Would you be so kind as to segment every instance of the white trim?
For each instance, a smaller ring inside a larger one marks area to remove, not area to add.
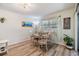
[[[77,4],[75,4],[75,14],[74,12],[75,18],[74,17],[75,23],[75,50],[76,52],[78,48],[77,47],[77,36],[78,28],[76,27],[78,27],[77,23],[78,25],[77,20],[78,20],[77,17],[77,12],[78,14],[77,8]]]
[[[78,30],[77,25],[77,11],[75,14],[75,49],[77,52],[77,34]]]

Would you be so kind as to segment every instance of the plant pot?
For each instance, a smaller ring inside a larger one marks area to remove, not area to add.
[[[73,49],[73,46],[70,46],[66,45],[66,48],[71,49]]]
[[[73,45],[71,46],[67,45],[64,41],[64,46],[69,49],[73,49]]]

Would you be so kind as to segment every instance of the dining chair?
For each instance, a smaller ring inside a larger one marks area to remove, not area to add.
[[[40,48],[44,48],[45,46],[45,50],[48,51],[48,39],[47,35],[42,35],[40,41],[39,39],[38,43],[40,47]]]

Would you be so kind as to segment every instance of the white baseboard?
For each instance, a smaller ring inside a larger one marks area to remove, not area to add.
[[[24,39],[19,41],[13,42],[8,42],[9,47],[11,45],[12,45],[20,43],[26,41],[30,40],[30,38],[26,38]]]
[[[56,44],[57,44],[65,46],[65,44],[63,43],[53,42]]]

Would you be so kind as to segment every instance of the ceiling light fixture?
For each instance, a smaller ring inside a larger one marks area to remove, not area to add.
[[[22,7],[27,8],[28,8],[32,6],[30,3],[25,3],[23,4],[24,6]]]

